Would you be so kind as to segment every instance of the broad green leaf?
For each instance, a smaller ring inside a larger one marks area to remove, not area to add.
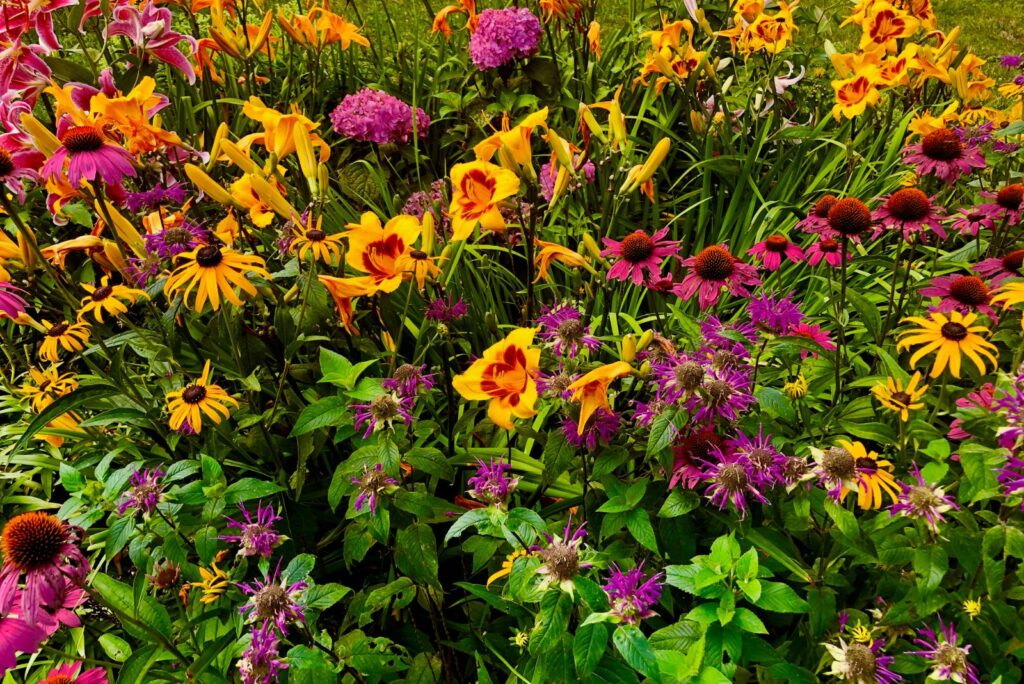
[[[585,624],[576,630],[573,645],[573,654],[577,672],[583,679],[591,674],[605,652],[607,648],[609,634],[607,625],[599,623]]]
[[[643,675],[657,681],[660,677],[660,672],[655,654],[649,643],[637,626],[625,624],[618,627],[613,634],[613,641],[619,653],[628,664]]]

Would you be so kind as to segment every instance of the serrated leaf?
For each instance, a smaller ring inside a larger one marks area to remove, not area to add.
[[[618,651],[625,661],[638,672],[656,681],[660,679],[660,672],[654,652],[647,640],[636,625],[620,625],[613,634],[613,641]]]
[[[577,629],[573,643],[573,654],[577,672],[583,679],[591,674],[605,652],[608,644],[608,629],[605,624],[597,623],[583,625]]]

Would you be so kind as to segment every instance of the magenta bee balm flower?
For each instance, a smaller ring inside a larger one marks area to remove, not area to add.
[[[611,612],[627,623],[636,624],[642,619],[655,615],[652,608],[660,599],[663,587],[662,585],[663,573],[657,573],[647,577],[643,571],[642,563],[629,571],[622,571],[618,565],[613,563],[608,582],[603,588],[608,596],[611,606]]]
[[[274,550],[284,539],[274,528],[274,523],[283,520],[282,516],[277,515],[271,505],[258,502],[255,520],[245,505],[239,504],[239,508],[242,512],[244,523],[225,516],[227,527],[238,530],[239,534],[223,535],[218,538],[228,542],[239,544],[238,555],[250,557],[257,556],[264,558],[269,558]]]

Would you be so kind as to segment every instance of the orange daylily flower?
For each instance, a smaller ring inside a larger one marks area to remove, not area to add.
[[[412,256],[413,246],[421,234],[421,223],[414,216],[402,215],[392,218],[384,226],[374,212],[364,212],[359,224],[347,224],[344,235],[348,240],[349,247],[346,253],[346,262],[354,269],[371,277],[374,291],[392,292],[415,271],[416,264]]]
[[[875,106],[881,95],[875,86],[867,76],[860,75],[843,80],[832,81],[832,85],[835,91],[837,102],[833,108],[833,115],[837,121],[843,116],[851,119],[863,113],[868,106]]]
[[[373,294],[377,289],[373,276],[366,276],[351,278],[342,278],[327,276],[319,276],[318,280],[328,291],[335,303],[343,326],[351,335],[355,336],[359,334],[354,325],[353,300],[361,296]]]
[[[483,230],[500,231],[506,228],[505,221],[500,212],[500,202],[517,194],[520,186],[519,178],[512,172],[484,160],[454,165],[451,170],[452,190],[452,200],[449,210],[453,232],[452,241],[465,240],[469,238],[478,223]]]
[[[588,266],[588,262],[586,258],[578,253],[554,242],[548,242],[536,239],[535,243],[540,249],[535,256],[535,261],[537,268],[537,275],[534,282],[548,278],[548,271],[552,262],[557,261],[571,268]]]
[[[155,93],[156,84],[153,78],[146,76],[127,94],[113,97],[100,93],[93,96],[90,103],[90,111],[98,114],[104,125],[111,125],[124,136],[124,144],[127,150],[133,154],[139,154],[169,148],[179,147],[182,143],[178,135],[161,127],[155,113],[160,104],[165,100]]]
[[[596,368],[571,384],[567,389],[573,392],[572,399],[581,402],[580,416],[578,422],[578,434],[582,435],[589,419],[597,409],[611,410],[607,394],[609,384],[614,380],[631,373],[632,369],[630,365],[622,360]]]
[[[262,145],[279,160],[296,151],[295,137],[297,128],[302,126],[308,134],[311,146],[319,148],[319,161],[326,162],[330,156],[329,146],[314,131],[320,126],[301,113],[296,104],[292,104],[290,112],[286,114],[266,106],[260,98],[252,95],[243,107],[243,114],[249,118],[262,124],[265,132],[252,134],[239,140],[237,146],[244,151],[253,143]]]
[[[536,328],[516,328],[507,337],[486,350],[481,358],[474,362],[466,372],[453,378],[453,386],[465,400],[489,400],[488,415],[492,422],[502,428],[510,430],[514,428],[512,417],[529,418],[536,415],[535,404],[538,397],[536,378],[539,373],[539,361],[541,349],[531,347]]]
[[[473,34],[476,30],[478,19],[475,0],[458,0],[459,5],[450,5],[442,8],[435,16],[433,21],[431,34],[442,33],[446,39],[450,38],[452,31],[447,19],[454,14],[465,14],[467,18],[466,28]]]
[[[515,166],[532,167],[532,158],[531,137],[534,130],[538,128],[547,129],[547,120],[549,109],[545,108],[527,116],[514,127],[510,127],[507,114],[503,116],[502,129],[477,144],[473,149],[478,161],[489,162],[497,152],[502,166],[510,170],[515,170]]]
[[[873,46],[884,46],[887,52],[897,52],[897,39],[910,37],[917,31],[920,22],[908,13],[887,3],[875,4],[862,23],[862,34],[859,45],[862,50]]]

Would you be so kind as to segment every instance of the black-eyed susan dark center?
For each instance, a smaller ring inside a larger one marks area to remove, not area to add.
[[[214,245],[209,245],[200,248],[196,254],[195,260],[198,265],[205,268],[213,268],[220,264],[223,259],[223,255],[220,249]]]
[[[948,322],[943,324],[940,330],[941,334],[945,339],[957,342],[961,341],[967,337],[968,331],[966,327],[960,323],[954,322]]]

